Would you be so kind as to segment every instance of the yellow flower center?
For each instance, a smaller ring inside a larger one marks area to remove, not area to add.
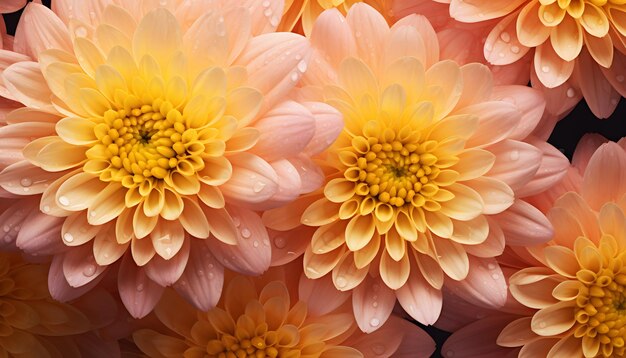
[[[138,185],[142,195],[147,195],[157,180],[170,181],[173,171],[189,177],[204,168],[204,162],[200,155],[206,147],[198,140],[198,133],[196,129],[187,127],[180,111],[169,102],[158,99],[149,104],[116,110],[108,110],[93,130],[99,142],[86,153],[89,160],[85,167],[85,171],[99,175],[102,181],[116,181],[128,188]]]
[[[410,204],[419,208],[426,203],[425,197],[432,197],[439,189],[438,185],[433,181],[440,174],[440,169],[436,166],[438,158],[428,151],[438,144],[432,140],[422,143],[411,139],[419,137],[419,133],[414,132],[409,140],[388,140],[371,137],[357,136],[352,139],[352,149],[357,157],[355,162],[348,166],[344,173],[344,178],[356,183],[356,194],[363,197],[371,197],[380,202],[399,207]],[[397,138],[396,134],[393,130],[389,129],[385,132],[389,138]],[[343,156],[350,155],[346,152]]]
[[[577,278],[584,284],[586,289],[581,290],[576,299],[575,318],[579,325],[575,332],[576,337],[587,337],[597,339],[600,343],[600,355],[606,357],[618,355],[623,356],[625,352],[624,348],[626,337],[626,293],[624,289],[626,284],[626,273],[621,272],[621,261],[615,260],[611,266],[615,269],[604,268],[598,275],[587,269],[581,269],[577,274]]]
[[[251,338],[245,338],[239,339],[231,335],[225,334],[218,340],[214,340],[210,341],[207,347],[207,352],[219,358],[250,358],[265,357],[274,358],[279,356],[279,351],[276,347],[277,343],[277,337],[275,332],[267,332],[264,334],[255,336]],[[290,353],[282,351],[283,355]]]

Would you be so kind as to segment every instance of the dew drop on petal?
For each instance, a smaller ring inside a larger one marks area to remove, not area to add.
[[[67,197],[63,196],[60,196],[58,200],[60,204],[64,206],[68,206],[70,203],[69,199]]]
[[[520,48],[517,46],[511,46],[510,50],[511,50],[512,53],[517,54],[520,52]]]
[[[335,282],[338,288],[343,288],[347,286],[347,281],[344,277],[340,276],[338,277],[337,277]]]
[[[616,78],[616,80],[620,83],[624,82],[625,78],[625,76],[623,75],[617,75]]]
[[[510,35],[508,32],[502,32],[500,35],[501,40],[507,43],[511,40],[511,36]]]
[[[510,160],[515,161],[517,161],[519,159],[520,155],[519,151],[515,150],[511,152],[509,156]]]
[[[70,243],[74,241],[74,238],[72,234],[70,233],[66,233],[63,235],[63,239],[67,242],[71,242]]]
[[[253,247],[258,248],[259,246],[259,242],[255,240],[253,243]]]
[[[249,238],[251,235],[251,233],[249,229],[245,228],[244,227],[241,231],[241,236],[244,238]]]
[[[566,93],[567,97],[572,98],[574,97],[576,93],[574,89],[573,88],[569,88]]]
[[[281,236],[274,238],[274,246],[280,249],[286,247],[286,239],[283,237],[279,237]]]
[[[142,284],[138,284],[136,288],[138,292],[142,292],[144,289],[144,285]]]
[[[89,265],[84,269],[83,273],[85,276],[90,277],[94,275],[96,271],[96,267],[93,265]]]
[[[28,178],[23,178],[22,180],[21,178],[20,184],[24,187],[30,187],[32,184],[32,180]]]
[[[307,69],[307,63],[303,60],[301,60],[297,65],[297,67],[299,71],[304,73]]]
[[[550,72],[550,67],[548,66],[542,66],[541,68],[542,72],[546,73]]]
[[[372,318],[370,321],[370,325],[373,327],[376,327],[380,325],[380,320],[376,318]]]
[[[256,193],[258,193],[262,191],[266,186],[267,185],[263,182],[261,182],[259,181],[253,185],[253,191]]]
[[[11,227],[9,225],[5,225],[3,228],[3,230],[5,233],[10,231]]]

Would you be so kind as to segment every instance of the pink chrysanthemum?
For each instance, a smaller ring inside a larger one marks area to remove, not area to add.
[[[156,316],[170,331],[166,331],[157,327],[138,330],[133,336],[138,347],[151,357],[177,356],[226,358],[231,357],[267,357],[294,358],[299,357],[322,358],[341,358],[429,357],[434,350],[434,342],[424,331],[402,319],[393,316],[378,332],[367,335],[359,332],[352,316],[348,294],[335,291],[330,280],[314,282],[298,275],[299,271],[296,267],[291,274],[285,275],[284,271],[276,270],[267,276],[252,280],[239,275],[229,280],[222,300],[218,306],[206,312],[196,310],[171,293],[166,293],[155,309]]]
[[[15,196],[42,194],[32,212],[18,218],[26,222],[17,238],[17,245],[29,253],[53,254],[51,290],[61,299],[71,296],[69,286],[88,290],[111,264],[122,260],[118,284],[123,303],[137,317],[149,313],[165,286],[171,285],[200,308],[207,309],[219,300],[224,266],[245,274],[260,274],[270,265],[270,248],[266,230],[255,210],[272,208],[316,187],[318,171],[308,158],[331,144],[341,127],[341,115],[328,105],[310,102],[300,103],[286,98],[306,68],[310,55],[309,44],[301,35],[273,32],[279,22],[283,1],[258,2],[242,0],[215,2],[178,1],[106,1],[102,2],[54,1],[53,12],[38,4],[29,4],[17,28],[15,49],[19,54],[5,52],[0,55],[13,64],[2,72],[4,95],[26,106],[10,113],[0,133],[0,150],[10,163],[0,174],[0,185]],[[201,271],[212,278],[201,277]]]
[[[511,302],[504,313],[484,312],[489,317],[468,325],[454,334],[444,348],[444,354],[461,350],[464,344],[473,343],[472,353],[508,354],[523,357],[625,357],[626,319],[622,306],[625,298],[626,270],[623,265],[626,242],[624,235],[626,224],[625,207],[626,197],[626,152],[624,142],[601,144],[606,141],[596,136],[586,136],[578,146],[569,174],[546,195],[532,199],[548,212],[548,217],[554,226],[555,236],[548,244],[519,251],[515,256],[501,257],[502,262],[509,266],[508,273],[511,293],[517,302]],[[455,304],[450,307],[444,326],[454,326],[455,314],[464,305]],[[496,338],[501,348],[495,347]]]
[[[274,263],[289,261],[289,253],[304,253],[305,274],[312,279],[331,274],[338,290],[354,290],[356,318],[361,329],[367,332],[377,329],[390,313],[396,297],[409,314],[422,323],[431,324],[437,320],[442,304],[441,289],[444,283],[471,297],[480,305],[501,306],[506,296],[506,285],[495,258],[506,245],[527,245],[548,240],[553,231],[542,213],[518,198],[541,191],[560,178],[568,164],[566,159],[552,147],[528,137],[543,113],[543,100],[534,89],[521,86],[493,87],[491,72],[481,64],[458,65],[450,60],[440,60],[437,37],[425,18],[414,15],[402,19],[390,29],[382,16],[367,4],[354,4],[345,18],[336,9],[323,13],[314,27],[311,38],[315,53],[304,79],[303,97],[323,99],[344,114],[345,129],[326,155],[317,158],[325,167],[326,183],[323,191],[305,196],[291,205],[264,213],[264,220],[274,231]],[[379,297],[385,302],[374,308],[369,292],[373,286],[381,286]]]
[[[469,29],[480,31],[481,24],[489,24],[490,29],[484,44],[484,56],[492,64],[507,65],[520,60],[528,54],[534,58],[531,75],[534,85],[545,90],[553,97],[570,102],[583,96],[596,116],[603,118],[610,116],[614,111],[621,96],[626,95],[626,9],[626,4],[620,0],[584,0],[570,1],[542,0],[444,0],[437,3],[449,3],[449,13],[456,20],[477,25]],[[429,0],[414,0],[398,6],[400,13],[426,6],[441,6]]]

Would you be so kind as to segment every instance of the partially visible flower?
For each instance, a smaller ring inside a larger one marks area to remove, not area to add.
[[[325,155],[317,158],[325,168],[326,182],[323,190],[303,197],[295,203],[264,213],[264,222],[273,229],[274,261],[289,260],[282,252],[304,253],[305,274],[314,279],[331,275],[337,290],[355,290],[354,297],[363,297],[355,307],[355,316],[362,331],[376,330],[390,312],[372,308],[369,290],[374,286],[380,286],[380,296],[392,304],[396,298],[410,315],[426,325],[437,321],[442,302],[441,289],[444,284],[470,297],[479,305],[498,306],[506,299],[506,285],[495,257],[501,254],[506,244],[524,246],[549,240],[552,231],[546,216],[519,198],[543,191],[563,175],[568,164],[567,159],[554,148],[529,136],[542,115],[544,103],[538,91],[524,86],[494,86],[491,73],[486,66],[475,63],[460,66],[453,61],[440,59],[437,37],[428,21],[417,15],[406,17],[389,28],[381,14],[367,4],[354,4],[345,18],[338,10],[325,11],[319,18],[311,35],[315,55],[303,80],[302,97],[322,99],[344,113],[345,129]]]
[[[155,309],[156,316],[170,329],[171,333],[160,333],[151,329],[141,329],[134,333],[134,341],[141,350],[150,357],[174,356],[213,357],[219,358],[234,357],[279,357],[283,358],[300,357],[322,358],[343,357],[429,357],[434,350],[434,341],[419,328],[400,318],[393,317],[376,333],[368,335],[359,332],[352,316],[348,294],[336,292],[329,280],[322,282],[313,282],[302,276],[299,281],[297,274],[292,281],[277,270],[264,277],[253,279],[237,276],[229,280],[223,299],[218,306],[206,312],[198,311],[167,291]]]
[[[626,147],[624,139],[617,144],[612,142],[602,144],[605,140],[597,136],[586,136],[577,148],[572,167],[566,178],[552,189],[550,195],[537,201],[545,210],[549,206],[548,217],[555,227],[554,239],[547,244],[531,248],[516,259],[517,267],[510,265],[512,256],[503,259],[510,262],[508,272],[511,295],[517,300],[503,313],[487,312],[488,317],[466,326],[454,334],[444,348],[444,353],[457,350],[472,341],[481,342],[476,348],[496,354],[514,353],[520,357],[625,357],[626,319],[622,305],[625,301],[626,271],[623,262],[626,251],[626,175]],[[462,306],[454,304],[450,311],[458,310]],[[445,324],[450,325],[452,313]],[[495,346],[495,338],[502,348]]]
[[[397,2],[401,3],[404,1],[382,0],[293,0],[286,1],[285,12],[279,30],[291,31],[300,26],[304,34],[310,35],[313,25],[315,21],[323,11],[330,9],[335,8],[345,14],[353,4],[360,2],[369,4],[382,14],[392,24],[394,17],[392,9],[392,3]],[[264,2],[269,4],[269,1]]]
[[[14,357],[58,357],[61,352],[63,356],[114,357],[119,356],[119,348],[116,341],[107,342],[98,335],[95,329],[110,323],[116,313],[116,304],[107,292],[98,292],[73,305],[57,302],[51,298],[47,288],[47,276],[48,264],[28,264],[17,254],[0,253],[0,355]]]
[[[516,62],[529,53],[534,57],[531,73],[533,85],[555,93],[551,95],[572,99],[584,97],[595,115],[604,119],[613,113],[621,96],[626,95],[626,15],[626,4],[620,0],[601,0],[558,1],[528,0],[503,1],[481,0],[472,1],[456,0],[438,1],[449,4],[450,15],[456,20],[477,25],[491,21],[491,30],[484,45],[484,56],[491,64],[504,65]],[[407,1],[423,5],[425,0]]]
[[[288,96],[304,72],[311,55],[307,40],[298,34],[273,33],[279,22],[263,11],[282,12],[282,0],[249,6],[248,1],[199,2],[190,0],[177,2],[127,1],[115,5],[107,1],[95,8],[88,1],[54,1],[53,12],[39,4],[28,4],[17,28],[15,50],[21,54],[0,53],[1,58],[13,64],[1,72],[4,83],[1,94],[26,106],[9,113],[6,126],[0,129],[0,151],[4,159],[0,185],[14,196],[35,196],[24,215],[4,219],[23,220],[16,244],[30,254],[54,254],[51,272],[64,274],[51,277],[51,290],[58,299],[68,299],[93,287],[108,267],[120,259],[119,290],[124,304],[135,317],[145,316],[156,303],[164,287],[172,285],[198,307],[207,310],[220,299],[223,266],[245,274],[260,274],[269,267],[271,254],[267,232],[256,211],[280,205],[316,188],[322,176],[309,158],[330,144],[342,127],[340,114],[328,105],[290,100]],[[199,277],[198,271],[213,275],[212,281]]]

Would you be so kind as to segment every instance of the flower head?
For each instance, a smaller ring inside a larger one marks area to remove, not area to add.
[[[223,300],[218,306],[206,312],[197,311],[170,293],[166,293],[155,310],[156,315],[164,325],[173,331],[169,334],[163,334],[151,329],[141,329],[133,334],[134,341],[143,352],[151,356],[159,356],[167,352],[178,356],[195,355],[221,358],[232,357],[332,357],[428,357],[434,349],[433,342],[422,330],[395,316],[377,333],[369,335],[358,332],[350,311],[349,296],[326,287],[330,282],[314,283],[303,277],[298,281],[298,275],[289,278],[279,275],[281,281],[253,280],[239,276],[229,279]],[[179,309],[174,313],[170,308],[175,306]]]
[[[475,300],[484,305],[500,305],[506,296],[506,287],[494,257],[502,253],[505,242],[525,245],[550,239],[551,228],[540,212],[517,198],[531,191],[543,191],[547,182],[532,182],[545,155],[543,148],[552,155],[556,151],[543,143],[534,145],[524,141],[541,116],[543,101],[536,91],[520,86],[494,88],[490,71],[481,64],[458,65],[450,60],[440,60],[436,35],[426,20],[415,15],[400,20],[390,29],[381,15],[368,5],[355,3],[345,19],[336,9],[322,13],[310,36],[315,50],[314,59],[304,79],[303,95],[320,96],[344,114],[345,129],[321,161],[325,164],[327,176],[323,192],[306,196],[293,205],[265,213],[264,221],[272,228],[283,232],[290,227],[281,218],[301,215],[301,223],[313,228],[312,240],[304,252],[305,274],[311,278],[319,278],[331,273],[337,290],[356,290],[365,297],[369,285],[379,285],[387,292],[386,299],[393,300],[397,297],[404,308],[420,322],[430,324],[435,322],[441,307],[441,288],[445,281],[470,296],[489,291]],[[356,315],[360,328],[368,332],[379,327],[370,318],[384,318],[383,312],[364,308],[365,314]],[[548,182],[558,180],[567,166],[565,158],[557,152],[555,161],[548,165]],[[523,223],[531,225],[531,235],[515,232]],[[474,285],[486,285],[475,291]]]
[[[582,180],[582,186],[561,196],[550,210],[548,216],[554,226],[555,232],[554,239],[548,244],[530,251],[541,264],[521,270],[510,277],[510,290],[515,299],[527,307],[535,309],[531,317],[523,317],[509,324],[502,332],[498,340],[499,344],[512,347],[523,346],[521,352],[545,352],[557,356],[563,355],[591,357],[623,357],[626,332],[623,304],[625,299],[626,269],[622,266],[626,244],[624,234],[626,226],[625,206],[626,182],[622,174],[626,168],[626,153],[620,145],[610,142],[600,146],[586,163]],[[514,337],[530,337],[519,341]]]
[[[60,230],[63,245],[55,251],[55,265],[62,265],[67,283],[73,287],[86,287],[117,260],[124,256],[119,283],[124,304],[137,316],[145,315],[157,301],[163,286],[171,285],[207,265],[218,267],[212,274],[222,276],[222,265],[243,273],[259,274],[269,266],[270,249],[266,231],[255,211],[290,201],[307,190],[299,171],[308,170],[307,179],[318,175],[308,157],[328,145],[341,127],[340,115],[327,105],[297,102],[285,99],[305,70],[311,52],[305,39],[297,34],[271,33],[279,23],[264,13],[282,11],[282,1],[273,1],[270,8],[262,6],[243,7],[245,2],[203,3],[184,1],[177,5],[135,1],[105,5],[97,12],[88,10],[88,5],[60,1],[55,7],[56,14],[38,4],[28,5],[17,31],[18,50],[32,59],[20,60],[2,72],[8,96],[27,107],[10,113],[4,138],[20,138],[24,145],[5,149],[13,153],[14,161],[1,172],[0,185],[15,195],[42,194],[39,207],[43,213],[57,218],[43,220],[32,236],[50,241],[43,232]],[[203,282],[188,278],[179,290],[205,310],[219,300],[220,287],[208,296],[196,294]],[[17,245],[34,251],[50,244],[22,236]],[[324,131],[316,130],[319,111],[324,114]],[[279,148],[274,141],[288,137]]]
[[[530,52],[534,59],[532,69],[533,81],[538,88],[546,87],[562,95],[564,99],[584,96],[594,113],[601,118],[609,116],[614,110],[621,95],[626,93],[623,70],[626,53],[624,45],[626,38],[626,4],[619,0],[545,1],[541,0],[493,1],[483,0],[475,1],[449,0],[449,11],[451,16],[458,21],[469,23],[491,23],[491,29],[484,46],[484,56],[491,64],[508,65],[521,59]]]
[[[0,351],[11,356],[27,356],[50,357],[61,352],[77,352],[90,357],[96,352],[109,353],[112,357],[120,354],[115,342],[105,342],[94,330],[109,323],[116,313],[116,304],[106,292],[99,292],[76,304],[76,308],[69,304],[57,302],[51,298],[47,288],[47,276],[48,264],[28,264],[17,254],[1,253],[0,258],[0,320]],[[97,315],[97,310],[104,310],[113,316]],[[90,344],[80,344],[80,339]]]

